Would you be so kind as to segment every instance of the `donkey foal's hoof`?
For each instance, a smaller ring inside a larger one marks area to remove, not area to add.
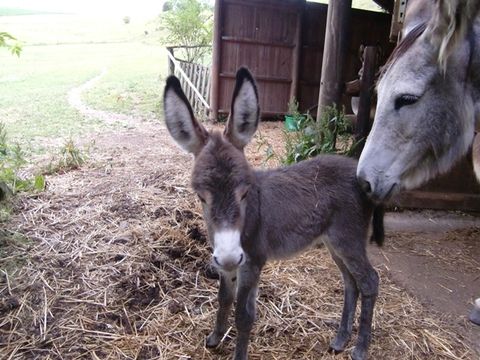
[[[352,360],[366,360],[367,358],[367,350],[361,349],[357,347],[355,347],[352,352],[351,355]]]
[[[480,325],[480,298],[477,298],[475,302],[474,307],[471,311],[469,316],[469,320],[473,323],[477,325]]]
[[[208,348],[213,348],[217,347],[220,343],[222,338],[222,336],[214,332],[211,333],[211,334],[207,336],[205,346]]]
[[[329,353],[338,354],[344,351],[348,342],[349,342],[350,336],[351,335],[347,334],[341,332],[341,333],[337,334],[336,336],[331,342],[329,346]]]
[[[337,349],[331,346],[329,346],[328,353],[336,355],[341,353],[345,350],[343,349]]]

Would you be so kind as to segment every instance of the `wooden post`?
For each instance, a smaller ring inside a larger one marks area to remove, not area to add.
[[[298,88],[299,67],[302,45],[302,26],[305,8],[306,3],[305,0],[301,0],[301,1],[297,8],[297,12],[295,40],[295,48],[293,49],[292,70],[292,80],[290,90],[290,99],[297,98]]]
[[[320,83],[319,102],[317,113],[317,119],[320,119],[324,107],[336,104],[338,106],[341,100],[343,89],[343,73],[345,60],[347,55],[348,45],[347,37],[349,28],[351,8],[352,0],[337,0],[333,1],[329,1],[327,16],[324,48],[322,64],[322,70]]]
[[[168,67],[169,75],[174,75],[175,66],[173,62],[169,56],[168,61]],[[174,51],[172,47],[166,47],[167,51],[174,57]]]
[[[221,14],[222,4],[223,0],[216,0],[214,10],[214,18],[213,41],[212,57],[211,76],[210,108],[210,118],[213,120],[217,120],[218,116],[219,101],[219,80],[221,48],[221,32],[222,28],[221,19]]]
[[[370,120],[371,100],[375,79],[375,75],[378,49],[374,46],[365,46],[364,53],[363,70],[360,82],[360,88],[359,103],[357,115],[357,119],[355,129],[355,141],[360,142],[357,147],[355,152],[358,158],[362,151],[371,126]]]

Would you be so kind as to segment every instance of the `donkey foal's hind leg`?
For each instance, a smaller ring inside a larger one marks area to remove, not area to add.
[[[379,278],[377,273],[369,262],[365,252],[344,259],[345,264],[356,281],[358,289],[360,290],[361,296],[361,310],[358,337],[355,347],[351,355],[353,360],[363,360],[367,359],[368,348],[371,340],[371,328],[375,304],[378,292]]]
[[[228,318],[234,299],[235,281],[236,273],[222,274],[220,276],[220,285],[218,295],[219,308],[218,308],[215,327],[206,340],[206,347],[211,348],[218,346],[224,335],[228,327]]]
[[[331,248],[327,246],[335,263],[340,270],[344,281],[344,301],[341,322],[335,338],[334,338],[330,344],[330,352],[338,353],[343,352],[351,336],[353,324],[359,292],[355,280],[343,262],[341,258],[337,256]]]
[[[367,359],[368,349],[371,337],[371,327],[375,302],[378,292],[379,277],[369,261],[366,252],[366,230],[364,233],[361,228],[350,228],[343,223],[338,226],[333,227],[330,232],[328,245],[334,259],[338,265],[338,260],[345,266],[349,274],[354,280],[361,295],[361,310],[358,337],[355,347],[351,355],[353,360],[363,360]],[[346,328],[348,331],[348,315],[353,316],[353,314],[349,314],[347,309],[347,314],[344,313],[339,333]],[[339,258],[335,260],[335,255]]]

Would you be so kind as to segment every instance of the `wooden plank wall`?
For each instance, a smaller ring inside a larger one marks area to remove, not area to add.
[[[214,57],[218,55],[218,109],[221,114],[229,111],[235,78],[235,72],[240,66],[245,65],[252,71],[258,83],[261,107],[263,115],[270,115],[283,112],[290,98],[296,87],[296,77],[298,65],[298,58],[300,27],[300,19],[303,12],[304,0],[296,0],[270,1],[266,0],[221,0],[219,32],[217,38],[221,42]]]

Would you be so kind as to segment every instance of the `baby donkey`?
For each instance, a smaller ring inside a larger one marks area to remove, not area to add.
[[[213,251],[212,261],[221,274],[218,298],[219,306],[214,330],[206,339],[207,348],[218,346],[228,327],[228,317],[236,294],[235,320],[237,335],[234,359],[240,360],[247,359],[249,338],[255,317],[255,304],[260,273],[268,260],[285,258],[307,249],[316,242],[323,241],[344,278],[344,306],[339,330],[331,345],[330,351],[339,352],[344,350],[351,336],[357,300],[360,292],[362,302],[358,338],[352,354],[352,359],[366,359],[371,335],[371,323],[378,290],[379,277],[367,258],[366,249],[368,229],[373,216],[373,239],[380,245],[383,240],[383,211],[372,204],[362,192],[356,180],[356,160],[339,156],[322,156],[290,166],[268,171],[256,171],[251,168],[244,154],[244,148],[253,136],[258,126],[260,114],[256,84],[248,69],[240,68],[237,73],[230,116],[223,133],[207,131],[196,119],[177,78],[172,76],[167,79],[164,96],[165,121],[170,134],[183,149],[195,155],[191,185],[201,201]]]

